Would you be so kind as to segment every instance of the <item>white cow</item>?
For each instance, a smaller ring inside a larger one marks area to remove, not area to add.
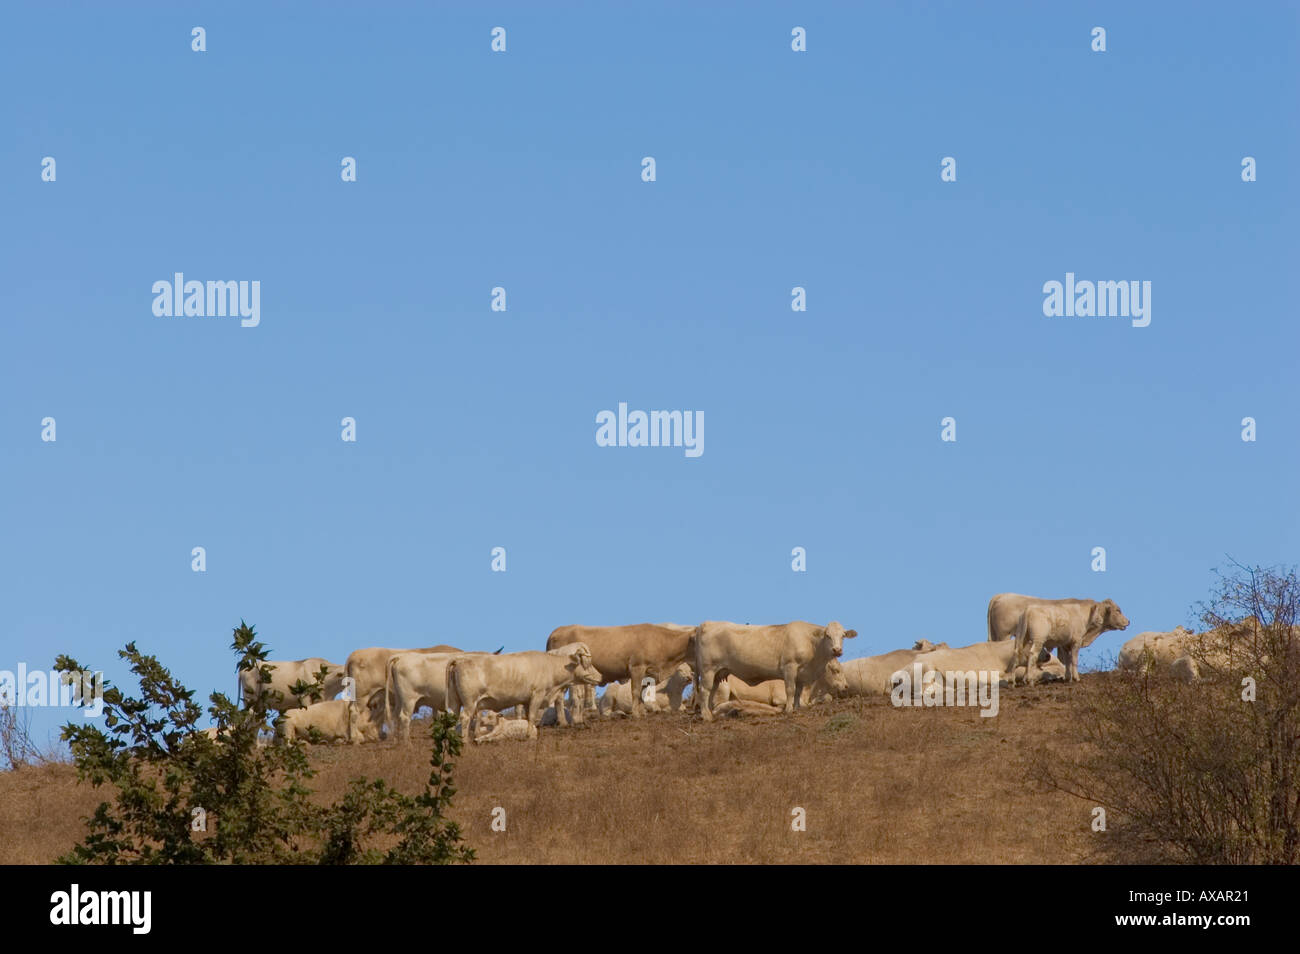
[[[1125,642],[1118,655],[1117,668],[1122,670],[1137,671],[1166,670],[1177,659],[1185,654],[1194,633],[1179,625],[1173,630],[1165,632],[1157,631],[1148,631],[1140,633]]]
[[[1012,667],[1016,649],[1014,641],[987,642],[917,654],[912,661],[913,666],[920,665],[920,672],[965,672],[969,671],[997,673],[1001,677],[1005,676]]]
[[[520,718],[499,718],[497,713],[489,709],[479,713],[479,724],[476,728],[475,743],[487,743],[503,741],[513,741],[532,740],[538,737],[538,730],[529,720]]]
[[[242,670],[238,673],[239,695],[240,701],[246,708],[261,696],[265,695],[267,708],[284,712],[310,704],[311,697],[295,695],[291,689],[300,682],[311,685],[323,667],[327,672],[322,684],[321,702],[331,700],[341,691],[345,668],[320,657],[312,657],[295,661],[279,660],[267,660],[256,669]],[[262,683],[260,670],[263,665],[269,669],[270,682]]]
[[[734,674],[746,683],[753,684],[769,679],[783,679],[786,691],[784,710],[787,714],[801,704],[804,687],[812,685],[823,676],[828,663],[843,654],[843,639],[856,637],[856,630],[846,630],[835,620],[825,626],[800,621],[779,625],[761,626],[711,621],[700,625],[695,632],[696,672],[695,693],[699,700],[700,713],[706,721],[711,721],[714,690],[727,675]]]
[[[580,681],[593,686],[601,683],[601,674],[592,666],[590,650],[582,643],[567,644],[565,653],[529,651],[497,655],[463,655],[452,658],[448,663],[447,709],[460,714],[462,738],[472,739],[478,711],[485,708],[499,711],[514,706],[535,726],[556,690]]]
[[[1014,667],[1015,677],[1031,685],[1041,680],[1040,658],[1042,653],[1054,649],[1067,670],[1066,677],[1069,682],[1079,681],[1078,660],[1079,652],[1106,631],[1127,629],[1129,621],[1114,602],[1110,599],[1099,602],[1088,600],[1060,600],[1028,606],[1022,613],[1016,633]]]
[[[1116,666],[1122,670],[1163,673],[1185,682],[1196,682],[1201,678],[1203,665],[1213,670],[1222,670],[1231,666],[1235,654],[1240,663],[1251,656],[1241,654],[1246,645],[1242,641],[1248,639],[1257,625],[1251,617],[1239,622],[1228,623],[1199,634],[1195,633],[1180,626],[1169,632],[1144,632],[1127,641],[1121,649]]]
[[[385,701],[384,721],[393,737],[410,744],[410,720],[419,708],[427,706],[440,713],[447,710],[447,662],[461,654],[447,653],[394,653],[388,660],[385,690],[382,697]]]
[[[388,663],[392,656],[401,653],[457,653],[462,651],[456,647],[444,644],[431,647],[402,649],[371,647],[355,650],[348,657],[344,667],[346,677],[352,681],[351,694],[355,716],[359,716],[362,711],[376,707],[381,713],[387,709],[386,687]]]

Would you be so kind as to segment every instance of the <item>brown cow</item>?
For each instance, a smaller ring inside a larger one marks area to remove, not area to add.
[[[644,624],[598,627],[576,625],[563,626],[552,631],[547,640],[547,651],[574,643],[585,643],[592,653],[592,665],[601,673],[602,685],[616,681],[629,680],[632,686],[640,687],[645,676],[649,675],[660,681],[669,679],[681,664],[692,662],[694,627],[671,624]],[[631,715],[639,718],[644,712],[644,705],[638,691],[632,698]],[[573,708],[578,713],[589,707],[584,700]]]

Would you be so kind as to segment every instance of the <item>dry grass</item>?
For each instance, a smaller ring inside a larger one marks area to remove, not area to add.
[[[1090,858],[1092,845],[1090,806],[1063,794],[1043,792],[1029,781],[1028,754],[1057,738],[1068,737],[1068,695],[1095,690],[1098,675],[1074,687],[1048,686],[1002,692],[1000,715],[982,719],[977,708],[893,709],[886,699],[853,699],[777,717],[722,720],[709,725],[686,715],[657,714],[638,721],[612,719],[579,728],[543,729],[537,741],[467,747],[456,767],[457,794],[452,812],[483,863],[1074,863]],[[48,863],[83,837],[82,821],[106,795],[76,781],[72,766],[54,765],[0,773],[0,864]],[[427,726],[415,723],[413,746],[318,747],[312,754],[318,796],[333,801],[354,775],[381,776],[412,793],[428,778]],[[505,833],[490,831],[491,812],[498,805],[508,813]],[[806,809],[807,832],[791,831],[791,808]]]

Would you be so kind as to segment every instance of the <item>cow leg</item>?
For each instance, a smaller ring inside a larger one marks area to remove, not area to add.
[[[354,699],[349,702],[349,717],[351,725],[357,725],[361,717],[362,708]],[[360,744],[361,740],[360,734],[356,733],[349,740],[351,744]]]
[[[410,726],[412,713],[407,711],[404,704],[396,715],[396,725],[390,728],[397,740],[410,744]]]
[[[798,703],[798,693],[799,689],[798,678],[798,668],[796,664],[790,663],[783,667],[782,673],[785,686],[786,697],[783,709],[785,713],[790,714]]]
[[[629,666],[629,674],[630,680],[629,685],[632,695],[631,717],[640,718],[644,712],[644,708],[641,698],[641,683],[646,674],[646,667],[642,665]]]
[[[544,696],[541,705],[541,713],[539,721],[545,717],[546,710],[553,708],[555,713],[555,727],[561,727],[565,725],[564,688],[561,687]]]
[[[1039,655],[1043,648],[1044,641],[1036,638],[1029,642],[1028,651],[1025,655],[1026,665],[1026,672],[1025,681],[1027,685],[1036,685],[1041,682],[1042,674],[1039,664]]]
[[[699,700],[699,710],[702,718],[706,721],[713,721],[712,711],[714,700],[714,693],[717,687],[717,674],[711,670],[702,670],[697,676],[698,681],[696,694]]]
[[[534,693],[528,705],[526,718],[530,727],[530,737],[536,729],[545,708],[546,693]],[[560,723],[560,712],[563,707],[563,691],[556,699],[558,705],[557,712],[557,727]]]
[[[1079,681],[1077,662],[1078,657],[1076,647],[1071,644],[1058,647],[1057,652],[1058,660],[1063,663],[1066,669],[1066,682],[1072,682]]]
[[[571,725],[580,725],[584,723],[585,719],[586,691],[587,687],[586,683],[577,683],[570,687],[570,711],[569,720]]]

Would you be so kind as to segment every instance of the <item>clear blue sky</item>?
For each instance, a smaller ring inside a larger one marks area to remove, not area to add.
[[[362,645],[536,648],[563,623],[838,620],[860,632],[848,655],[882,652],[924,637],[960,645],[984,639],[986,600],[997,591],[1116,599],[1138,631],[1184,624],[1227,554],[1250,563],[1295,562],[1300,530],[1294,500],[1300,453],[1296,410],[1297,10],[1296,5],[1098,4],[654,4],[564,4],[544,15],[527,5],[31,4],[6,6],[0,31],[3,324],[0,334],[0,669],[48,666],[60,651],[123,677],[113,650],[134,639],[200,692],[234,689],[229,631],[246,618],[281,657],[343,656]],[[153,316],[151,284],[179,270],[192,279],[261,281],[261,323]],[[705,412],[705,453],[596,446],[595,415],[618,405]],[[1070,271],[1083,279],[1152,281],[1152,321],[1044,317],[1042,284]],[[1111,633],[1083,655],[1093,665],[1123,641]],[[507,28],[507,53],[489,51],[491,27]],[[340,181],[341,157],[357,158],[358,182]],[[1241,182],[1242,156],[1258,159],[1258,182]],[[791,27],[806,27],[808,52],[790,51]],[[490,572],[492,547],[507,547],[507,572]],[[495,285],[507,287],[508,312],[488,309]],[[942,157],[957,158],[958,181],[940,182]],[[940,442],[942,417],[957,418],[957,442]],[[790,311],[794,285],[807,288],[808,312]],[[39,440],[43,417],[57,418],[57,443]],[[807,548],[807,573],[791,572],[792,547]],[[1107,548],[1107,572],[1091,572],[1092,546]],[[189,49],[194,25],[207,29],[207,53]],[[344,415],[357,419],[357,443],[339,439]],[[190,571],[193,546],[207,548],[207,572]],[[56,157],[57,182],[40,181],[43,156]],[[640,181],[645,155],[657,158],[657,182]],[[1096,25],[1108,29],[1106,53],[1089,49]],[[1258,420],[1257,442],[1240,440],[1244,416]],[[64,714],[39,715],[41,738]]]

